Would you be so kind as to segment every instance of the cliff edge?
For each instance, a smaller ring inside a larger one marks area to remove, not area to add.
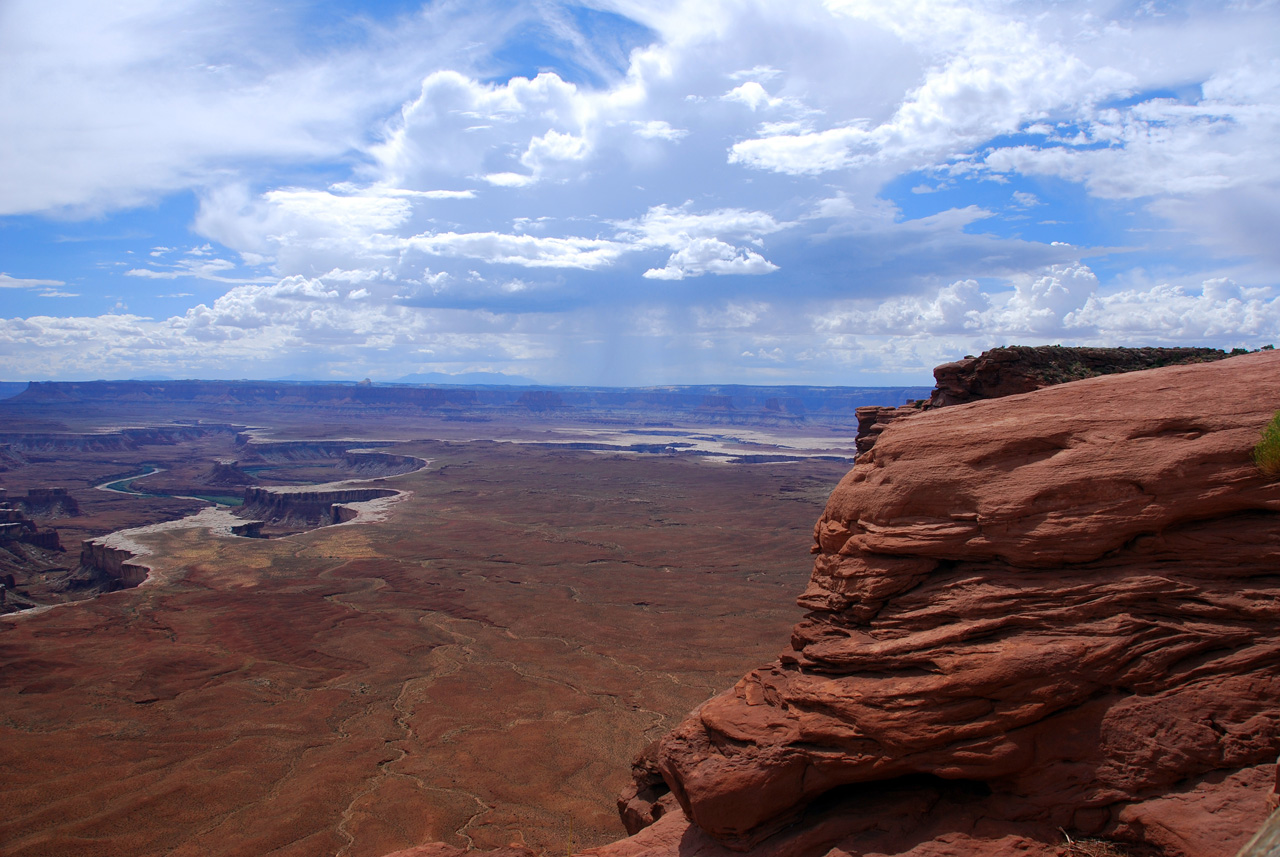
[[[1222,350],[1201,347],[1141,348],[1111,347],[1068,347],[1056,346],[1012,346],[993,348],[976,357],[970,356],[934,368],[935,386],[929,398],[912,401],[899,407],[872,405],[857,408],[855,412],[858,423],[856,446],[859,453],[868,452],[889,423],[921,411],[1029,392],[1058,384],[1104,375],[1125,373],[1169,366],[1210,362],[1233,356]]]
[[[1264,352],[1219,361],[1086,379],[1013,396],[925,411],[892,423],[837,487],[815,529],[815,569],[799,603],[809,611],[777,662],[753,671],[694,712],[656,748],[656,768],[684,811],[664,814],[637,835],[594,852],[601,857],[647,854],[908,855],[1080,855],[1080,842],[1102,842],[1114,854],[1231,857],[1264,822],[1273,793],[1280,735],[1280,484],[1260,474],[1250,452],[1280,404],[1280,354]],[[657,801],[652,775],[639,784]]]

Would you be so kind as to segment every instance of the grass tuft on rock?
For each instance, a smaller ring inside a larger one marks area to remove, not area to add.
[[[1253,449],[1252,457],[1257,466],[1266,476],[1274,478],[1280,477],[1280,412],[1277,412],[1269,424],[1263,431],[1260,441]]]

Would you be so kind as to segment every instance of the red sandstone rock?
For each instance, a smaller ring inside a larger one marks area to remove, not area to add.
[[[635,834],[653,824],[663,816],[670,813],[678,814],[678,804],[664,780],[658,764],[659,741],[650,743],[632,763],[632,783],[619,797],[617,801],[620,819],[629,834]]]
[[[870,451],[888,424],[921,411],[1029,392],[1069,381],[1167,366],[1208,362],[1223,359],[1228,356],[1224,351],[1208,348],[1114,348],[1039,346],[1013,346],[991,349],[976,357],[969,356],[934,368],[935,387],[928,399],[913,401],[900,407],[870,406],[856,408],[858,427],[856,447],[859,454]]]
[[[1169,857],[1231,857],[1265,818],[1280,740],[1280,485],[1259,474],[1249,453],[1280,402],[1280,354],[1260,353],[1220,362],[1089,379],[1021,395],[927,412],[893,424],[838,486],[815,530],[816,565],[800,604],[812,611],[794,631],[791,650],[700,707],[662,743],[658,764],[695,828],[670,815],[636,837],[598,851],[604,857],[665,853],[721,853],[722,845],[759,854],[937,854],[1054,854],[1066,836],[1096,836],[1158,849]],[[923,793],[950,823],[923,819],[912,801]],[[802,816],[819,798],[842,807],[832,818]],[[962,783],[986,797],[956,797]],[[871,783],[853,796],[836,790]]]
[[[1112,348],[1045,346],[1012,346],[992,349],[980,355],[941,365],[934,369],[936,386],[929,400],[929,407],[934,408],[1023,393],[1065,382],[1174,365],[1208,362],[1226,358],[1226,352],[1209,348]]]

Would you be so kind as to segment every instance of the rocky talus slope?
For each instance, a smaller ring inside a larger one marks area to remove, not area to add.
[[[1259,473],[1250,452],[1280,403],[1280,354],[1265,352],[1214,362],[1087,379],[1019,395],[923,412],[894,422],[837,487],[815,529],[815,569],[799,604],[809,611],[778,660],[754,671],[695,711],[657,746],[652,765],[638,767],[640,799],[630,794],[633,823],[659,819],[630,838],[593,852],[602,857],[669,854],[870,855],[1070,855],[1105,841],[1113,854],[1232,857],[1262,824],[1273,802],[1280,724],[1280,486]],[[653,775],[655,768],[684,811],[663,812]]]

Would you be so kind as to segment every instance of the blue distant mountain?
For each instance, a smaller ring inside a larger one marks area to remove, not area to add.
[[[491,372],[476,372],[453,374],[433,372],[406,375],[396,379],[391,383],[414,384],[488,385],[529,386],[537,386],[536,380],[522,376]]]
[[[28,386],[28,382],[24,381],[20,382],[6,382],[0,381],[0,399],[5,399],[13,397],[26,390]]]

